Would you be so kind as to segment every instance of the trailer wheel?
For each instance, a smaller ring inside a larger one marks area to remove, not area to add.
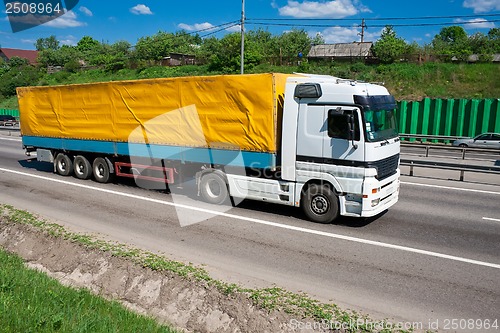
[[[338,199],[334,192],[328,186],[322,185],[312,184],[302,193],[302,203],[301,205],[307,218],[314,222],[326,224],[333,222],[339,216],[339,206]]]
[[[216,173],[212,172],[204,175],[201,179],[200,184],[200,191],[201,195],[206,202],[219,205],[221,204],[225,204],[229,202],[229,193],[228,188],[226,182],[222,176]]]
[[[59,153],[54,161],[55,169],[58,174],[64,176],[68,176],[72,174],[73,170],[73,163],[70,157],[67,155],[63,153]]]
[[[89,179],[92,175],[92,166],[88,159],[85,156],[79,155],[77,156],[76,156],[73,163],[74,165],[74,173],[75,177],[81,179],[85,180]]]
[[[100,157],[97,157],[94,161],[92,166],[93,174],[95,180],[100,183],[107,183],[111,181],[112,179],[112,175],[110,171],[109,166],[107,162],[104,158]]]

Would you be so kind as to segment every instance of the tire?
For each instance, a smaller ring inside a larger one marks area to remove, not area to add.
[[[54,161],[55,169],[56,173],[63,176],[68,176],[72,174],[73,170],[73,163],[70,157],[67,155],[63,153],[59,153]]]
[[[333,191],[327,186],[323,185],[312,184],[303,192],[301,204],[303,210],[308,219],[314,222],[325,224],[328,224],[334,221],[339,215],[339,202],[337,197]]]
[[[468,148],[468,145],[463,143],[459,145],[459,147],[464,148]]]
[[[112,174],[111,174],[109,166],[107,162],[104,158],[100,157],[99,157],[94,160],[94,161],[92,165],[92,170],[93,176],[96,181],[100,183],[107,183],[111,181],[112,181]]]
[[[76,156],[73,162],[74,168],[74,175],[76,178],[85,180],[89,179],[92,175],[92,165],[86,157],[81,155],[77,155],[79,156]]]
[[[220,205],[229,203],[229,193],[227,185],[225,179],[220,175],[216,173],[212,172],[204,175],[201,179],[200,184],[200,192],[203,199],[208,203]]]

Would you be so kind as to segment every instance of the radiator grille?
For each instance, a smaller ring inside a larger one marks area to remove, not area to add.
[[[379,161],[371,162],[368,163],[368,167],[377,169],[377,179],[380,180],[384,179],[396,173],[398,167],[400,155],[398,154]]]

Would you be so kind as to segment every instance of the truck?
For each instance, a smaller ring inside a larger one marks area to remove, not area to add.
[[[119,177],[158,182],[172,186],[190,179],[195,181],[198,197],[211,204],[225,204],[236,198],[262,201],[301,208],[308,219],[320,223],[331,223],[339,216],[372,217],[382,213],[398,201],[400,144],[396,123],[396,100],[383,85],[339,78],[327,75],[266,73],[256,74],[201,76],[149,79],[54,86],[17,88],[23,149],[29,154],[36,151],[38,160],[52,163],[56,174],[107,183]]]

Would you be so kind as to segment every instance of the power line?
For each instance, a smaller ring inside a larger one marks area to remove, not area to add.
[[[496,14],[492,14],[478,15],[479,14],[471,15],[461,15],[439,16],[433,16],[411,17],[404,17],[372,18],[368,18],[364,20],[371,21],[379,21],[392,20],[390,21],[399,20],[419,20],[442,19],[447,19],[470,18],[476,18],[491,17],[500,16],[500,12]],[[358,21],[362,18],[339,18],[335,19],[327,18],[247,18],[247,20],[254,21]]]
[[[491,23],[500,22],[500,19],[496,20],[487,20],[476,22],[457,22],[435,23],[429,23],[407,24],[377,24],[369,25],[369,27],[384,27],[388,25],[395,27],[410,27],[433,26],[437,26],[460,25],[467,25],[476,24]],[[275,26],[298,27],[322,27],[322,28],[335,26],[336,27],[347,28],[351,28],[356,25],[343,25],[321,24],[307,24],[285,23],[275,23],[253,22],[248,22],[247,20],[247,24],[256,25]],[[365,24],[365,29],[367,26]]]

